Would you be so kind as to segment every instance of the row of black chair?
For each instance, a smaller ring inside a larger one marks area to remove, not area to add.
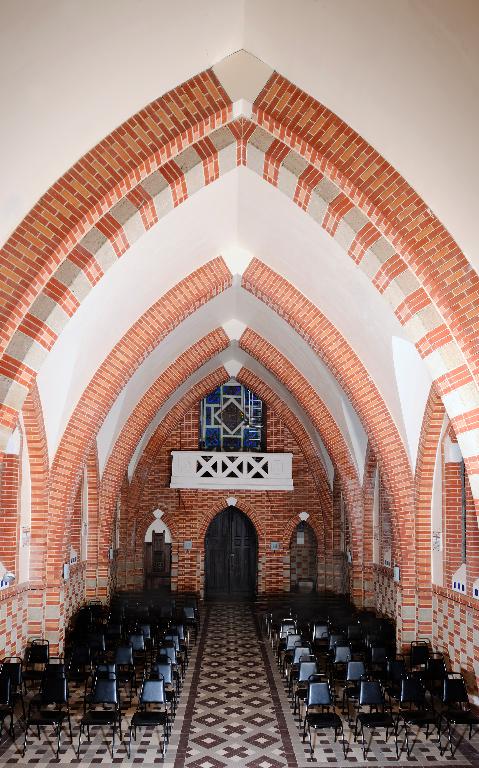
[[[402,731],[408,757],[412,752],[411,731],[413,727],[424,727],[427,739],[430,731],[437,731],[439,749],[442,756],[448,744],[453,754],[453,728],[460,723],[469,726],[469,739],[475,725],[479,723],[471,708],[464,679],[449,672],[443,656],[432,652],[426,642],[418,641],[411,643],[409,655],[396,655],[390,634],[383,638],[369,631],[350,631],[358,625],[350,625],[345,632],[337,632],[329,621],[301,625],[291,613],[276,623],[266,616],[265,626],[276,655],[281,674],[285,677],[294,715],[298,715],[304,741],[308,734],[311,753],[315,752],[311,734],[319,730],[334,729],[335,739],[341,738],[345,757],[347,750],[342,717],[335,710],[341,701],[341,714],[346,716],[356,742],[360,736],[364,758],[367,751],[365,729],[375,730],[383,727],[386,731],[386,741],[390,733],[394,736],[397,758],[404,747],[397,741]],[[350,706],[354,707],[355,717],[351,719]],[[448,738],[444,747],[441,741],[445,734]]]

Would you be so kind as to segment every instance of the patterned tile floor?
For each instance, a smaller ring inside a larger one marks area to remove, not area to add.
[[[440,756],[435,740],[422,737],[415,744],[412,757],[408,760],[404,751],[397,761],[392,738],[386,743],[380,733],[374,736],[366,762],[347,725],[344,732],[350,748],[345,760],[340,744],[335,744],[328,734],[318,734],[314,757],[310,757],[308,745],[303,743],[286,694],[286,689],[267,639],[262,637],[258,619],[249,604],[215,603],[205,610],[201,633],[192,651],[166,757],[161,756],[157,731],[142,730],[132,748],[131,759],[127,757],[125,737],[112,756],[110,733],[92,732],[92,741],[83,743],[80,761],[65,735],[59,763],[55,761],[51,739],[44,730],[39,741],[33,733],[24,759],[21,755],[23,733],[19,727],[15,744],[6,736],[0,744],[0,766],[20,763],[42,766],[52,763],[62,766],[80,762],[88,766],[117,764],[151,766],[161,764],[170,768],[300,768],[355,765],[384,767],[396,762],[400,766],[453,765],[457,768],[479,767],[479,736],[474,736],[472,743],[461,742],[454,758]],[[79,695],[74,693],[72,699],[75,747],[78,737]],[[124,731],[134,709],[125,712]]]

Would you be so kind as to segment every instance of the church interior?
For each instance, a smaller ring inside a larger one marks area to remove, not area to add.
[[[158,0],[0,0],[2,181],[0,199],[0,763],[167,764],[176,768],[304,768],[309,765],[479,765],[479,258],[477,246],[479,83],[479,6],[476,0],[190,0],[174,5]]]

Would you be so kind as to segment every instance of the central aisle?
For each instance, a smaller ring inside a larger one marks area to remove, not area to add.
[[[183,691],[185,707],[180,733],[174,734],[164,762],[178,768],[220,768],[225,765],[240,768],[279,768],[285,766],[295,768],[306,763],[305,751],[285,701],[285,694],[267,648],[260,634],[256,619],[250,605],[239,603],[229,604],[217,603],[207,609],[191,672],[188,689]],[[175,751],[175,734],[179,740]]]

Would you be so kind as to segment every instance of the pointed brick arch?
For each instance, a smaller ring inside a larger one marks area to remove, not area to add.
[[[188,171],[201,162],[205,185],[233,166],[230,159],[219,160],[233,138],[236,150],[235,164],[261,167],[265,179],[281,188],[281,176],[288,172],[294,184],[286,184],[295,203],[319,221],[325,230],[338,239],[390,303],[432,371],[438,392],[446,398],[450,417],[458,422],[457,430],[475,498],[479,501],[479,450],[472,433],[479,397],[475,380],[479,366],[477,346],[479,280],[454,241],[416,193],[384,159],[336,115],[275,72],[255,102],[251,121],[242,119],[226,124],[232,113],[230,101],[211,71],[206,71],[157,100],[129,120],[98,145],[57,182],[19,226],[2,251],[7,262],[18,264],[15,276],[7,275],[0,284],[3,348],[19,333],[0,363],[5,385],[0,424],[2,436],[5,440],[37,371],[33,361],[41,349],[46,355],[58,334],[43,318],[48,317],[52,306],[59,307],[66,320],[78,307],[87,285],[93,286],[113,260],[121,256],[130,243],[127,224],[132,215],[140,217],[144,231],[155,224],[161,215],[154,201],[166,187],[169,195],[167,209],[178,205],[188,197]],[[28,354],[29,341],[35,345],[35,354]],[[293,152],[301,161],[292,163]],[[95,173],[99,163],[103,174]]]
[[[110,546],[109,534],[112,521],[114,503],[118,495],[122,480],[132,456],[142,436],[156,414],[178,387],[199,368],[228,346],[229,340],[222,328],[211,332],[186,350],[163,372],[143,395],[129,416],[116,440],[105,467],[101,483],[100,503],[102,511],[100,541],[103,552]],[[205,378],[193,388],[195,392],[204,388]],[[217,375],[226,381],[228,377],[224,369],[220,369]],[[206,377],[208,384],[217,377],[214,374]]]
[[[281,419],[292,434],[296,442],[300,447],[307,461],[325,509],[328,513],[332,513],[332,502],[331,491],[325,470],[310,438],[303,425],[282,399],[258,376],[244,366],[238,373],[236,377],[239,382],[257,394]]]
[[[418,615],[417,619],[418,633],[424,637],[432,637],[432,585],[431,562],[431,520],[434,476],[437,459],[439,443],[445,415],[445,409],[441,398],[433,386],[430,391],[424,414],[418,448],[415,478],[415,537],[417,572],[417,586],[418,600],[417,605]]]
[[[71,507],[84,463],[98,431],[121,390],[141,363],[169,332],[197,308],[230,285],[231,275],[222,259],[214,259],[190,275],[168,292],[133,325],[104,361],[93,377],[72,414],[57,451],[51,470],[51,476],[47,576],[53,584],[58,582],[65,554],[64,527],[66,513]]]
[[[37,584],[44,584],[46,579],[45,569],[46,565],[48,517],[49,470],[48,448],[43,417],[41,402],[36,384],[34,383],[24,403],[22,411],[30,465],[31,489],[31,529],[30,552],[30,581]]]
[[[257,537],[258,547],[258,555],[262,554],[266,545],[266,538],[261,515],[249,501],[244,498],[243,492],[239,491],[234,493],[237,501],[235,506],[248,517],[255,529]],[[205,547],[205,537],[209,526],[216,516],[222,511],[229,506],[228,497],[226,496],[222,499],[216,501],[210,508],[207,514],[204,514],[198,534],[200,549],[204,553]]]
[[[323,534],[331,529],[332,499],[324,469],[317,455],[309,436],[299,421],[279,397],[258,377],[246,368],[242,368],[237,377],[240,382],[255,389],[282,418],[305,456],[314,477],[322,504],[324,523]],[[136,469],[130,486],[129,507],[133,509],[137,505],[152,464],[171,430],[181,419],[191,405],[214,388],[211,378],[207,377],[189,391],[179,403],[175,405],[156,429],[145,448]],[[347,476],[343,480],[344,485],[349,489],[351,485],[351,479],[355,470],[344,458],[347,454],[347,449],[337,426],[323,403],[321,414],[331,427],[341,448],[337,455],[333,451],[332,458],[333,462],[337,461],[339,472],[347,470]],[[104,530],[104,545],[107,546],[108,526],[108,512],[114,494],[102,495],[105,525]],[[115,473],[114,487],[116,488],[119,478],[126,469],[129,459],[125,453],[121,464]],[[230,378],[224,369],[218,369],[218,384]],[[356,495],[360,493],[359,481],[355,478]],[[329,447],[335,451],[335,444],[329,441]],[[107,471],[103,482],[107,483]],[[124,431],[129,430],[128,422]],[[311,413],[307,409],[306,413],[311,417]],[[284,386],[286,381],[280,379]],[[349,490],[348,497],[352,498]]]
[[[413,482],[408,458],[398,431],[384,402],[361,361],[344,338],[335,327],[309,300],[282,277],[255,258],[243,276],[243,286],[282,316],[305,340],[326,364],[349,398],[359,416],[383,468],[386,485],[394,511],[397,543],[401,548],[400,530],[406,540],[413,527]],[[270,361],[276,360],[275,371],[282,368],[284,357],[268,343],[248,329],[240,340],[240,346],[258,360],[258,353],[254,350],[262,350],[261,357]],[[414,581],[414,552],[411,546],[405,545],[403,554],[407,553],[407,561],[404,557],[405,580]],[[305,382],[297,386],[297,370],[290,377],[293,395],[298,399],[300,391],[306,386],[312,388]]]

